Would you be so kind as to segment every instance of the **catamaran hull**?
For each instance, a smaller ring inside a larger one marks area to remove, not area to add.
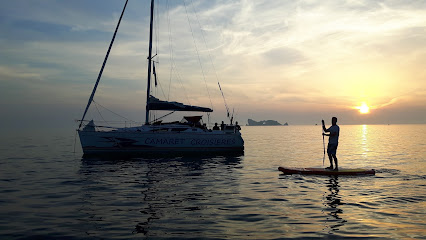
[[[107,132],[78,130],[80,140],[84,154],[119,153],[128,153],[183,152],[235,152],[244,150],[244,142],[240,133],[225,134],[221,132],[217,134],[211,132],[194,134],[188,133],[179,133],[161,132],[157,133],[143,132],[121,132],[117,131]]]

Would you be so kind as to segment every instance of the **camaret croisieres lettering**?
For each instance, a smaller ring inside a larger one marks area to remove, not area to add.
[[[220,138],[216,139],[194,139],[190,140],[190,144],[193,145],[211,146],[212,145],[228,145],[235,144],[235,141],[236,142],[234,138],[228,139],[223,138]],[[185,144],[185,139],[177,138],[165,139],[167,138],[148,138],[145,140],[145,144],[158,145],[176,145]]]
[[[226,145],[235,144],[235,139],[233,138],[231,139],[192,139],[191,141],[191,145],[204,145],[202,146],[209,145]]]
[[[185,140],[186,139],[178,139],[180,138],[173,139],[175,138],[167,139],[163,138],[157,139],[152,138],[148,138],[145,140],[145,144],[154,144],[158,145],[159,144],[164,145],[169,144],[176,145],[180,144],[184,144]]]

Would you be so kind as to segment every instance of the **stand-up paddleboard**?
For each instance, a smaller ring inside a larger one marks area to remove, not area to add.
[[[285,174],[299,174],[320,175],[375,175],[375,170],[373,169],[340,169],[337,171],[321,168],[295,168],[279,167],[278,170],[283,172]]]

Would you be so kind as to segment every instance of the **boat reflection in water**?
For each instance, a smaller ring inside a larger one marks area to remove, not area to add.
[[[149,237],[177,237],[184,233],[191,233],[191,236],[200,237],[217,234],[217,206],[227,201],[239,188],[239,177],[238,170],[241,166],[242,155],[192,156],[171,156],[162,158],[116,158],[84,157],[81,162],[80,175],[82,179],[82,193],[83,205],[80,209],[83,219],[89,236],[103,238],[113,238],[111,229],[120,229],[119,233],[121,238]],[[123,232],[127,231],[128,235],[123,236]],[[199,229],[200,225],[205,227]]]

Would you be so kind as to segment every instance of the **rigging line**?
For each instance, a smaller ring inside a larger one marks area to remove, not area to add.
[[[102,66],[97,79],[95,85],[89,98],[88,103],[85,110],[80,123],[79,128],[81,128],[82,122],[83,121],[92,102],[98,85],[100,80],[105,66],[111,50],[113,44],[118,30],[120,24],[128,2],[128,0],[126,0],[124,7],[121,14],[117,25],[111,41],[106,55]]]
[[[157,85],[159,81],[157,71],[156,73],[155,63],[159,64],[159,53],[158,55],[159,49],[160,29],[160,23],[159,12],[158,8],[159,7],[155,8],[156,13],[154,15],[154,22],[153,20],[154,25],[155,45],[155,55],[151,57],[151,60],[153,63],[152,69],[155,70],[150,72],[155,75],[155,88],[152,89],[153,92],[156,97],[158,92]],[[164,91],[161,89],[163,93],[164,97]],[[156,58],[156,60],[153,59]]]
[[[211,124],[210,119],[211,121],[210,117],[210,113],[208,112],[207,111],[208,122],[207,122],[209,127],[210,125],[211,127]]]
[[[158,74],[156,71],[154,71],[156,82],[159,86],[160,84],[160,89],[163,94],[163,95],[166,99],[166,96],[162,87],[161,83],[159,79]],[[156,84],[155,91],[155,92],[156,97],[158,93],[157,86]],[[159,64],[159,62],[152,61],[154,62],[152,63],[155,63]],[[153,64],[153,66],[156,70],[155,65],[155,64]]]
[[[204,32],[202,29],[197,12],[195,8],[192,0],[191,1],[194,13],[196,17],[201,33],[205,46],[205,47],[207,50],[208,56],[214,72],[221,92],[227,112],[228,119],[230,114],[228,106],[222,90],[220,86],[219,79],[214,63],[211,56],[211,52],[207,45],[206,38],[205,40]]]
[[[162,92],[164,97],[166,98],[166,96],[162,87],[161,83],[158,79],[157,77],[158,85],[160,86],[161,92]]]
[[[107,122],[103,117],[100,111],[99,110],[97,105],[99,105],[97,103],[93,101],[95,103],[95,107],[97,110],[103,121],[108,125],[109,125],[111,124]],[[109,127],[111,127],[110,125]]]
[[[235,114],[235,119],[239,113],[239,107],[238,105],[236,111],[235,109],[235,113],[234,116]]]
[[[155,8],[156,13],[154,15],[154,26],[155,34],[154,32],[156,44],[155,49],[155,56],[151,58],[154,58],[156,56],[158,56],[159,36],[160,21],[158,15],[159,17],[159,14],[158,5],[157,8]],[[158,59],[160,57],[157,57],[157,58]]]
[[[176,71],[177,79],[179,82],[186,99],[188,103],[189,104],[191,105],[189,98],[184,85],[182,79],[181,75],[177,67],[176,63],[173,57],[172,62],[174,67],[172,68]]]
[[[150,122],[151,123],[152,123],[161,119],[174,113],[176,111],[173,111],[169,113],[160,117],[155,120]]]
[[[98,105],[104,109],[110,112],[115,115],[120,117],[126,120],[130,121],[134,123],[139,123],[135,121],[127,118],[117,113],[116,113],[109,109],[98,103],[93,100],[93,101],[95,104],[95,106]]]
[[[185,9],[188,21],[191,31],[195,47],[197,54],[197,55],[199,62],[202,73],[206,88],[209,98],[212,110],[213,108],[213,106],[209,90],[207,84],[206,78],[204,72],[203,65],[202,67],[200,56],[196,42],[194,34],[191,23],[190,22],[189,15],[187,9],[186,3],[185,0],[183,1],[184,3]]]
[[[191,104],[191,101],[189,100],[187,92],[183,83],[182,78],[174,58],[173,40],[172,27],[171,29],[169,10],[169,3],[167,0],[167,14],[168,20],[169,36],[170,56],[170,65],[171,63],[170,70],[169,89],[168,93],[170,97],[171,90],[170,90],[172,83],[173,72],[175,71],[176,75],[176,77],[179,83],[185,98],[188,104]],[[169,101],[169,97],[168,98]]]
[[[167,101],[169,101],[170,94],[171,82],[173,70],[172,59],[172,53],[173,55],[172,46],[172,37],[170,23],[169,6],[169,1],[167,0],[166,3],[166,8],[167,22],[168,26],[169,40],[169,47],[170,55],[169,53],[170,59],[170,68],[169,83],[169,87],[168,92]]]
[[[108,123],[118,123],[116,124],[125,122],[127,121],[113,121],[109,120]],[[96,120],[97,123],[102,123],[104,122],[100,120]],[[83,120],[86,122],[90,122],[92,120]],[[98,126],[97,124],[96,126]]]
[[[170,11],[169,7],[170,5],[168,0],[166,2],[166,9],[167,21],[169,37],[169,49],[170,53],[169,54],[170,68],[169,83],[168,88],[167,101],[171,100],[170,99],[170,97],[172,82],[173,73],[175,70],[176,74],[176,77],[179,83],[185,98],[188,104],[191,104],[189,98],[182,80],[181,74],[179,72],[174,58],[173,41],[173,37],[171,25],[170,15]]]
[[[220,85],[219,81],[218,80],[218,85],[224,101],[227,112],[228,119],[229,117],[230,119],[230,114],[228,106],[223,92]]]

